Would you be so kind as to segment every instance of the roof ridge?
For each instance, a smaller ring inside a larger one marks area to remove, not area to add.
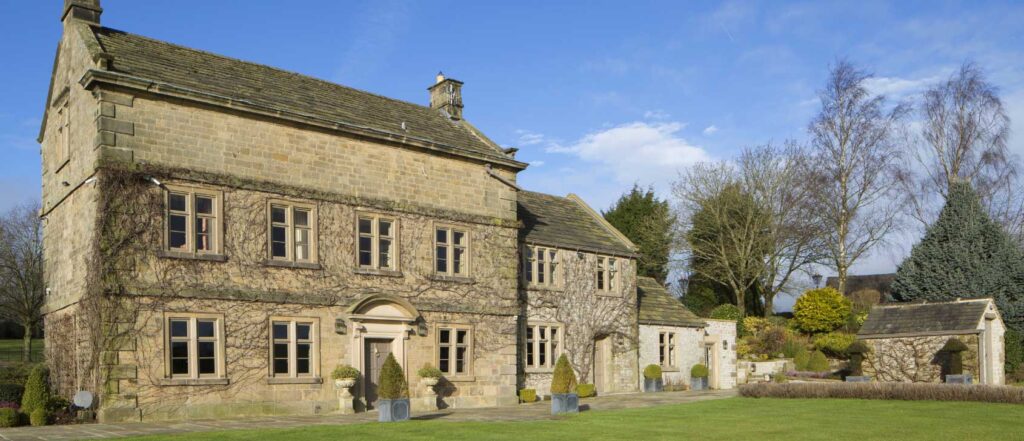
[[[356,88],[306,74],[261,63],[224,55],[206,50],[191,47],[158,39],[105,26],[98,26],[90,25],[94,32],[101,30],[111,31],[128,35],[153,42],[170,46],[177,48],[201,53],[214,57],[238,62],[305,78],[333,86],[346,89],[385,100],[410,106],[427,111],[436,110],[427,106],[409,101],[403,100]],[[102,42],[100,44],[102,48]]]

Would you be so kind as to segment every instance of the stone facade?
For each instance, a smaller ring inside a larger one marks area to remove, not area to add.
[[[705,362],[705,357],[704,328],[650,325],[641,324],[639,328],[640,348],[639,347],[640,366],[641,370],[651,364],[662,366],[663,378],[666,387],[690,386],[690,370],[694,365]],[[662,333],[675,333],[675,341],[674,360],[661,364],[661,352],[660,337]]]
[[[864,339],[871,351],[865,355],[863,366],[864,374],[880,381],[891,382],[943,382],[942,377],[944,358],[939,352],[951,336],[922,336],[881,339]],[[954,337],[967,345],[968,350],[962,353],[963,373],[972,375],[975,379],[979,378],[978,347],[978,339],[976,335]]]

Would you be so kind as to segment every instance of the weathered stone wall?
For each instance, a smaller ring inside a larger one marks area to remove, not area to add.
[[[640,379],[642,383],[642,370],[651,364],[659,365],[660,359],[660,353],[659,336],[661,332],[675,332],[676,338],[675,363],[673,367],[662,366],[663,380],[666,385],[690,385],[690,370],[695,364],[703,362],[704,354],[704,328],[651,325],[639,325],[639,357]]]
[[[945,361],[939,351],[952,336],[964,342],[969,349],[962,353],[963,372],[979,380],[978,335],[955,335],[938,336],[906,337],[875,339],[864,339],[871,350],[865,357],[863,365],[864,374],[883,382],[941,382],[942,365]]]
[[[521,324],[533,322],[557,323],[563,326],[563,352],[567,355],[577,374],[580,383],[594,382],[594,340],[605,336],[610,339],[610,361],[606,367],[612,392],[636,391],[638,387],[638,340],[636,296],[636,260],[624,258],[617,259],[620,265],[616,290],[610,293],[596,290],[597,254],[559,249],[559,268],[556,276],[562,279],[552,288],[538,288],[525,285],[519,290],[523,313]],[[525,356],[521,348],[519,358],[522,387],[536,389],[539,395],[547,395],[550,391],[551,373],[543,370],[527,370],[523,366]],[[521,332],[521,346],[526,333]]]

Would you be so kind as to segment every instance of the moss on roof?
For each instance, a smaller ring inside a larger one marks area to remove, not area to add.
[[[104,27],[91,27],[104,53],[111,58],[109,71],[232,99],[238,102],[271,108],[395,135],[399,138],[418,139],[491,158],[509,160],[502,149],[465,121],[453,121],[436,109],[365,92],[308,76],[172,44]]]
[[[607,227],[579,202],[569,198],[528,191],[520,191],[517,195],[518,215],[523,224],[520,233],[520,238],[527,242],[602,253],[630,256],[634,255],[634,251],[625,243],[614,235]]]
[[[859,336],[910,335],[918,334],[963,333],[976,331],[990,301],[989,299],[979,299],[937,303],[912,303],[877,306],[872,309],[858,333]]]
[[[649,277],[637,277],[639,312],[639,324],[674,326],[691,327],[706,327],[706,322],[689,310],[678,300],[670,295],[665,288],[654,279]]]

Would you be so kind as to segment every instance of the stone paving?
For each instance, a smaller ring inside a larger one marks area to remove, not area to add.
[[[372,422],[376,420],[378,414],[371,412],[351,415],[334,414],[301,416],[272,416],[252,418],[219,420],[197,420],[173,422],[154,422],[107,424],[90,424],[0,429],[0,440],[18,441],[23,440],[58,440],[103,439],[147,435],[217,431],[239,429],[273,429],[303,427],[314,425],[337,425]],[[736,390],[689,392],[666,392],[650,394],[620,394],[581,400],[581,411],[626,409],[702,401],[736,396]],[[549,402],[506,407],[444,410],[412,416],[414,420],[473,421],[519,421],[551,419]]]

